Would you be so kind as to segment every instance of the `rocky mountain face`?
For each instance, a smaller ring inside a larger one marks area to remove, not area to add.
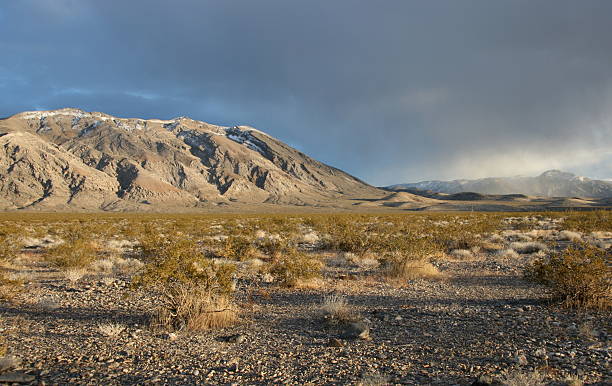
[[[262,132],[247,126],[223,127],[182,117],[170,120],[124,119],[101,113],[90,113],[75,108],[49,111],[23,112],[0,121],[0,209],[34,208],[43,209],[101,209],[114,210],[225,205],[233,202],[305,205],[322,205],[342,196],[378,194],[379,190],[342,171],[317,161]]]
[[[612,197],[612,181],[595,180],[556,170],[549,170],[536,177],[516,177],[488,178],[472,180],[432,181],[425,181],[416,183],[396,184],[386,188],[391,190],[414,189],[434,192],[451,194],[463,192],[474,192],[484,194],[522,194],[535,196],[558,197],[580,197],[601,198]]]

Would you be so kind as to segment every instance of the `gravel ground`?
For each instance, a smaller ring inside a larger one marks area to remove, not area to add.
[[[89,276],[74,285],[33,257],[28,269],[32,280],[13,303],[0,303],[0,331],[6,338],[9,353],[22,360],[17,369],[0,376],[21,376],[21,382],[35,384],[295,384],[414,384],[469,385],[482,373],[498,376],[505,371],[531,372],[537,369],[553,384],[572,374],[591,384],[610,384],[610,313],[588,313],[563,310],[546,303],[546,289],[522,280],[522,269],[527,257],[496,260],[487,258],[470,261],[442,261],[435,264],[450,277],[441,281],[414,280],[400,285],[388,283],[353,267],[328,267],[324,281],[318,289],[285,289],[259,282],[257,291],[246,285],[239,285],[237,296],[241,310],[241,322],[234,327],[197,334],[163,334],[152,332],[147,326],[147,317],[155,301],[153,295],[132,290],[127,277],[117,277],[114,283],[102,282],[99,277]],[[347,339],[342,329],[329,327],[321,316],[320,307],[323,297],[331,293],[341,293],[362,317],[369,330],[369,339]],[[121,323],[126,329],[114,337],[104,336],[98,327],[105,323]]]

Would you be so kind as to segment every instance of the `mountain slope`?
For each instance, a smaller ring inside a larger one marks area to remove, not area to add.
[[[412,189],[451,194],[463,192],[474,192],[484,194],[521,194],[537,196],[558,197],[584,197],[601,198],[612,197],[612,182],[599,180],[595,180],[556,170],[549,170],[536,177],[514,177],[488,178],[472,180],[436,181],[425,181],[416,183],[396,184],[386,188],[391,190]]]
[[[124,119],[101,113],[89,113],[75,108],[49,111],[24,112],[0,121],[0,174],[4,208],[22,208],[26,207],[104,209],[125,207],[138,209],[148,205],[186,207],[235,202],[321,205],[341,197],[380,194],[379,190],[342,171],[319,162],[256,129],[247,126],[223,127],[182,117],[171,120]]]

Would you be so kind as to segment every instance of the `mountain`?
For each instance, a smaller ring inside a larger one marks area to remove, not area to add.
[[[379,190],[340,170],[317,161],[260,131],[248,126],[223,127],[182,117],[169,120],[120,118],[103,113],[69,109],[23,112],[0,121],[0,209],[77,209],[144,210],[149,208],[202,207],[240,203],[270,203],[300,205],[325,205],[340,198],[381,194]]]
[[[535,196],[558,197],[580,197],[601,198],[612,197],[612,182],[592,179],[557,170],[549,170],[536,177],[526,177],[522,176],[512,177],[488,178],[470,180],[436,181],[429,181],[392,185],[386,188],[390,190],[404,190],[416,193],[421,191],[427,195],[427,192],[454,194],[462,192],[473,192],[483,194],[495,194],[499,195],[520,194]]]

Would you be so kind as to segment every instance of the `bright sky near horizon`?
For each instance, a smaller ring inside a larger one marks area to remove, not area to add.
[[[475,178],[488,176],[535,175],[553,168],[602,179],[612,179],[612,2],[604,0],[423,1],[293,0],[174,1],[150,0],[0,0],[0,117],[27,110],[74,107],[126,117],[167,118],[183,116],[224,125],[246,124],[260,129],[318,159],[353,174],[376,186],[429,179]]]

